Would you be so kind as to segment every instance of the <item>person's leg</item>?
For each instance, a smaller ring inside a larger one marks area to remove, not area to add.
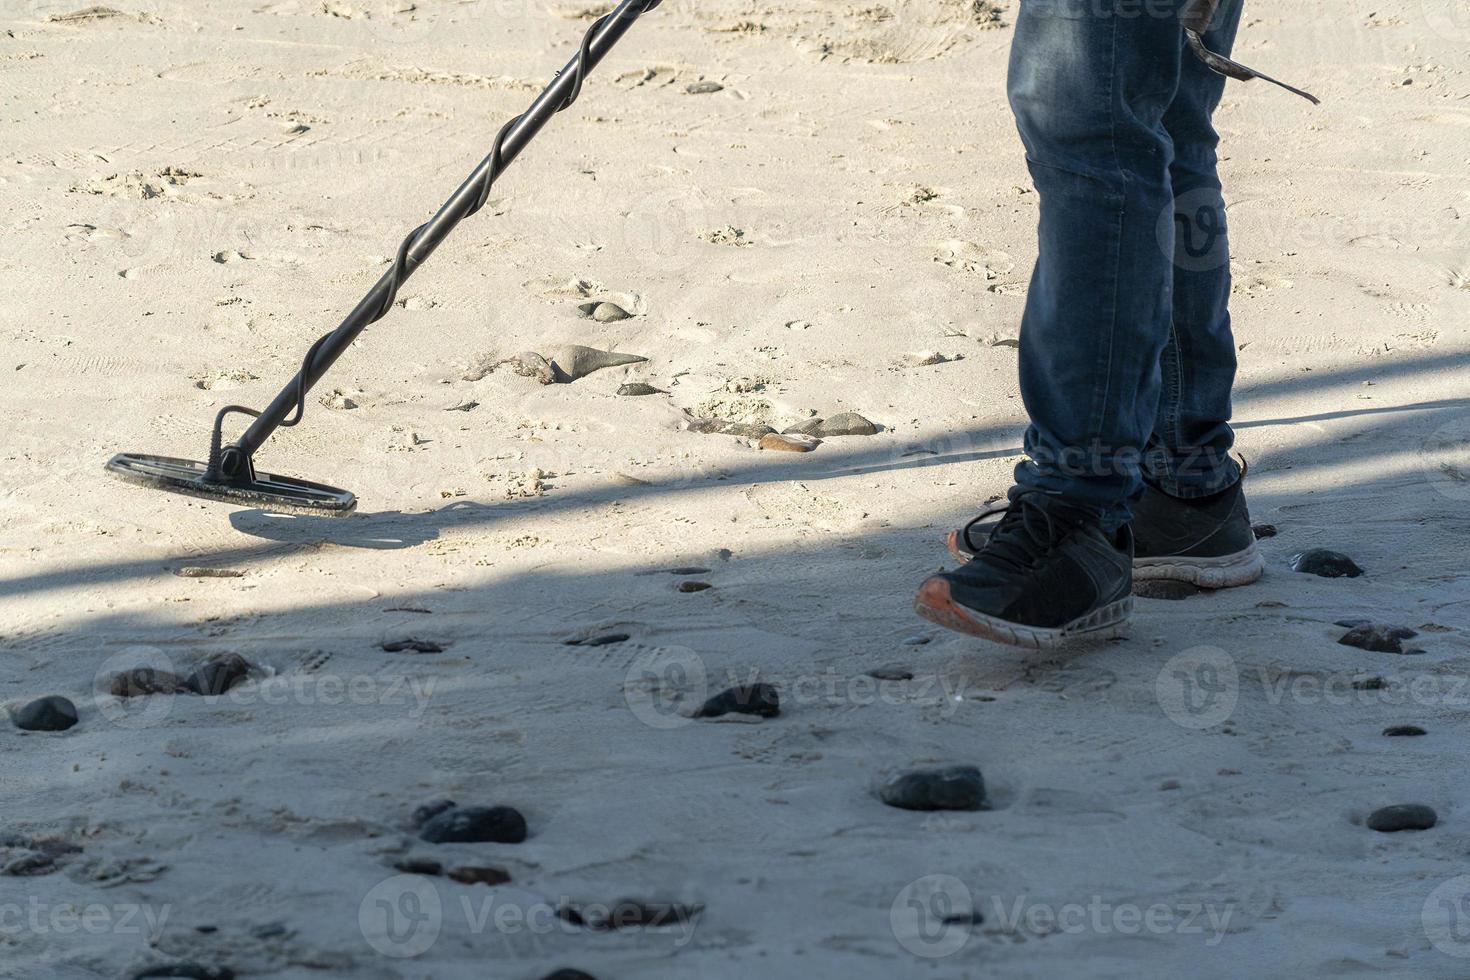
[[[1159,249],[1171,248],[1173,264],[1172,320],[1161,362],[1161,388],[1153,430],[1143,465],[1146,481],[1172,497],[1191,499],[1217,494],[1237,481],[1241,472],[1231,457],[1231,392],[1236,372],[1236,352],[1228,306],[1231,291],[1230,258],[1225,209],[1217,167],[1218,136],[1211,121],[1227,81],[1186,52],[1182,60],[1179,90],[1162,121],[1175,149],[1170,174],[1174,197],[1171,243],[1168,229],[1161,229]],[[1239,25],[1242,0],[1223,0],[1204,39],[1208,48],[1228,57]]]
[[[1016,467],[1014,495],[1037,490],[1095,510],[1108,530],[1129,520],[1128,500],[1141,489],[1140,460],[1154,428],[1160,385],[1160,359],[1171,330],[1174,279],[1171,170],[1175,150],[1163,120],[1178,92],[1185,52],[1174,0],[1020,0],[1011,55],[1009,94],[1040,203],[1038,253],[1021,328],[1020,375],[1022,396],[1032,422],[1024,439],[1028,458]]]

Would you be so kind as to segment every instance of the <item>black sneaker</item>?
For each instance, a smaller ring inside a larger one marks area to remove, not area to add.
[[[1047,650],[1074,638],[1106,638],[1120,634],[1132,610],[1132,538],[1126,526],[1115,535],[1105,534],[1092,515],[1033,492],[1022,494],[1005,508],[970,561],[955,571],[932,575],[922,583],[913,605],[918,614],[949,629],[1016,646]]]
[[[1240,480],[1228,489],[1201,502],[1177,499],[1146,483],[1143,494],[1133,506],[1136,545],[1133,572],[1138,580],[1175,580],[1210,589],[1247,585],[1262,577],[1265,562],[1257,547]]]
[[[1241,479],[1233,487],[1203,503],[1194,503],[1171,497],[1149,484],[1134,506],[1133,532],[1135,537],[1134,578],[1141,580],[1171,579],[1213,589],[1250,584],[1261,577],[1265,563],[1257,548],[1244,499]],[[995,526],[993,509],[949,534],[946,547],[961,562],[971,561]]]

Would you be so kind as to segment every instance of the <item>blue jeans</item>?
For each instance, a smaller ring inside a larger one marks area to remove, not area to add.
[[[1024,440],[1027,457],[1016,469],[1017,492],[1037,489],[1096,510],[1108,529],[1129,521],[1129,501],[1141,491],[1144,479],[1175,497],[1203,497],[1228,487],[1239,478],[1229,421],[1236,359],[1227,306],[1230,292],[1229,252],[1212,121],[1226,83],[1188,51],[1177,17],[1179,0],[1020,0],[1010,63],[1009,96],[1039,199],[1039,247],[1020,334],[1020,386],[1031,423]],[[1238,25],[1242,0],[1223,0],[1205,42],[1211,49],[1228,56]]]

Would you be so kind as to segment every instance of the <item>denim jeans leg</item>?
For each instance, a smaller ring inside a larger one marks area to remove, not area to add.
[[[1232,458],[1231,397],[1237,362],[1228,306],[1231,290],[1230,258],[1225,209],[1217,167],[1218,137],[1211,120],[1227,81],[1187,53],[1183,57],[1179,90],[1162,121],[1175,150],[1170,172],[1174,196],[1174,256],[1172,324],[1161,360],[1162,385],[1154,428],[1144,460],[1145,478],[1172,496],[1187,498],[1209,495],[1233,484],[1239,477],[1239,467]],[[1223,0],[1205,40],[1210,49],[1229,55],[1241,15],[1242,0]]]
[[[1128,500],[1141,488],[1141,458],[1154,427],[1160,384],[1160,361],[1173,319],[1172,140],[1162,121],[1178,90],[1184,51],[1176,3],[1127,0],[1020,0],[1010,61],[1009,96],[1039,199],[1038,252],[1021,328],[1020,384],[1031,423],[1024,440],[1027,457],[1016,469],[1017,491],[1039,490],[1095,509],[1109,528],[1129,520]]]

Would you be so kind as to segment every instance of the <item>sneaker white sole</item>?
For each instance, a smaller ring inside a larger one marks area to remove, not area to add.
[[[914,610],[922,617],[954,631],[1012,646],[1038,650],[1052,650],[1074,641],[1111,639],[1125,634],[1133,608],[1133,597],[1129,596],[1093,611],[1059,627],[1051,628],[1032,627],[1007,621],[980,613],[958,604],[949,597],[947,584],[940,595],[923,587],[914,602]]]
[[[1133,575],[1135,580],[1169,580],[1189,583],[1202,588],[1217,589],[1247,585],[1260,579],[1266,562],[1253,541],[1246,549],[1229,555],[1212,558],[1199,558],[1176,556],[1165,556],[1153,558],[1134,558]]]

